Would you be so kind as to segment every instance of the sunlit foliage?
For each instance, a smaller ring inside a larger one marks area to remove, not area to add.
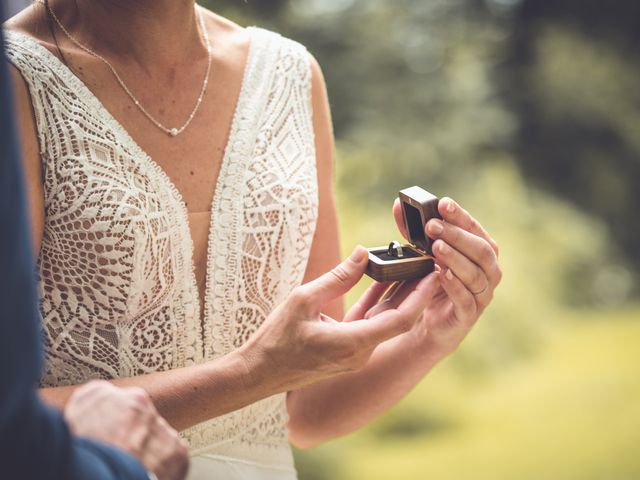
[[[640,229],[640,58],[637,53],[639,7],[635,2],[502,0],[249,0],[209,1],[211,7],[241,23],[267,26],[304,43],[323,66],[330,96],[337,141],[337,184],[343,249],[383,244],[398,237],[389,209],[398,190],[416,183],[439,195],[453,195],[483,223],[500,244],[504,279],[494,302],[460,350],[440,365],[404,402],[362,432],[297,456],[301,480],[348,479],[575,479],[634,478],[640,476],[640,458],[633,453],[640,441],[640,370],[638,284]],[[366,280],[347,297],[350,304],[366,286]]]

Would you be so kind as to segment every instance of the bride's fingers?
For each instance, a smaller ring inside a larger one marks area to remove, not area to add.
[[[416,287],[397,308],[393,308],[382,312],[378,315],[367,320],[356,321],[340,325],[347,334],[359,336],[360,344],[373,346],[393,337],[410,330],[421,316],[428,303],[438,291],[438,273],[432,273],[420,281]]]
[[[346,314],[343,319],[343,322],[348,322],[356,320],[363,319],[368,310],[369,310],[378,303],[387,290],[393,287],[393,282],[375,282],[369,286],[369,287],[353,306]]]
[[[447,294],[453,305],[453,310],[456,318],[460,325],[469,328],[473,323],[477,317],[478,307],[475,297],[453,273],[450,268],[444,268],[440,278],[442,286]]]
[[[416,287],[421,280],[417,279],[412,281],[397,282],[390,286],[388,290],[384,294],[377,305],[373,306],[370,310],[366,312],[363,318],[368,319],[386,310],[398,307]],[[436,260],[434,270],[437,274],[441,271],[441,267]]]
[[[388,309],[394,309],[398,307],[416,287],[420,281],[419,279],[417,280],[398,282],[391,286],[381,299],[379,303],[366,312],[364,318],[367,319],[372,317]]]
[[[458,204],[452,199],[448,197],[444,197],[439,202],[438,206],[439,212],[442,216],[445,222],[455,225],[487,241],[495,253],[497,258],[499,254],[499,248],[496,242],[488,233],[482,225],[467,211]]]
[[[389,286],[389,287],[384,293],[380,299],[379,302],[383,302],[392,298],[395,294],[406,282],[402,281],[398,281],[393,283]]]
[[[483,292],[490,287],[490,280],[482,269],[457,250],[453,248],[444,241],[439,239],[433,245],[433,251],[440,264],[442,264],[451,269],[458,279],[460,279],[467,289],[472,293]]]
[[[426,230],[435,241],[433,247],[436,258],[440,261],[445,257],[445,263],[454,269],[455,274],[475,291],[481,291],[487,285],[470,285],[458,267],[465,263],[468,276],[476,277],[474,283],[488,281],[491,286],[495,287],[500,281],[501,273],[497,256],[494,249],[486,239],[450,223],[434,219],[428,222]],[[457,256],[462,255],[469,261],[460,262],[456,265],[449,264],[450,259]],[[451,253],[448,260],[444,254],[447,246],[451,247]],[[439,246],[445,249],[438,248]]]

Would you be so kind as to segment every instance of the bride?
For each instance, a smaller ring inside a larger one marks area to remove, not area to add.
[[[258,27],[243,28],[187,0],[51,0],[34,4],[6,23],[7,50],[16,87],[25,170],[31,205],[47,363],[40,390],[49,403],[62,407],[76,387],[91,378],[107,378],[119,385],[138,385],[148,391],[162,415],[188,439],[193,455],[191,478],[286,479],[296,478],[289,441],[304,448],[359,428],[401,399],[437,362],[455,349],[490,301],[501,276],[495,242],[469,214],[449,198],[439,202],[445,222],[431,221],[427,231],[433,239],[439,271],[420,281],[402,285],[390,295],[383,295],[390,285],[374,284],[348,313],[344,314],[340,297],[362,277],[367,256],[361,247],[340,265],[332,176],[333,137],[324,81],[318,64],[300,44]],[[393,210],[401,228],[398,205]]]

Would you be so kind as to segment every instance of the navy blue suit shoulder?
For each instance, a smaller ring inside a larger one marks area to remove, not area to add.
[[[32,254],[23,186],[11,99],[8,71],[4,54],[4,38],[0,29],[0,158],[0,401],[0,477],[15,480],[22,479],[75,480],[148,479],[147,475],[139,462],[128,454],[99,443],[72,437],[60,413],[43,406],[37,395],[36,388],[42,362]],[[0,21],[3,16],[0,2]]]

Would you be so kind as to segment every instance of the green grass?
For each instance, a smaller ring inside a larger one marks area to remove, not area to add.
[[[529,479],[587,480],[592,479],[640,479],[640,321],[640,308],[621,311],[615,315],[603,313],[575,314],[581,322],[566,320],[562,327],[556,328],[533,358],[504,365],[502,369],[481,376],[455,374],[455,357],[438,366],[405,400],[387,415],[362,431],[303,455],[332,460],[332,466],[326,466],[324,478],[343,479],[430,479],[437,480],[471,478],[478,480]],[[394,425],[411,424],[411,418],[424,427],[412,430],[394,429]],[[302,471],[301,479],[310,478]]]
[[[625,306],[620,282],[606,285],[596,279],[617,264],[603,225],[542,192],[530,189],[517,169],[505,160],[483,170],[474,183],[450,194],[472,211],[499,243],[504,277],[492,304],[457,352],[434,369],[401,403],[362,431],[307,452],[296,452],[301,480],[374,480],[378,479],[435,480],[610,480],[640,479],[640,305]],[[370,247],[400,239],[390,211],[391,201],[383,205],[352,198],[346,189],[339,190],[342,243],[345,256],[357,242]],[[351,305],[370,282],[364,279],[346,298]]]

